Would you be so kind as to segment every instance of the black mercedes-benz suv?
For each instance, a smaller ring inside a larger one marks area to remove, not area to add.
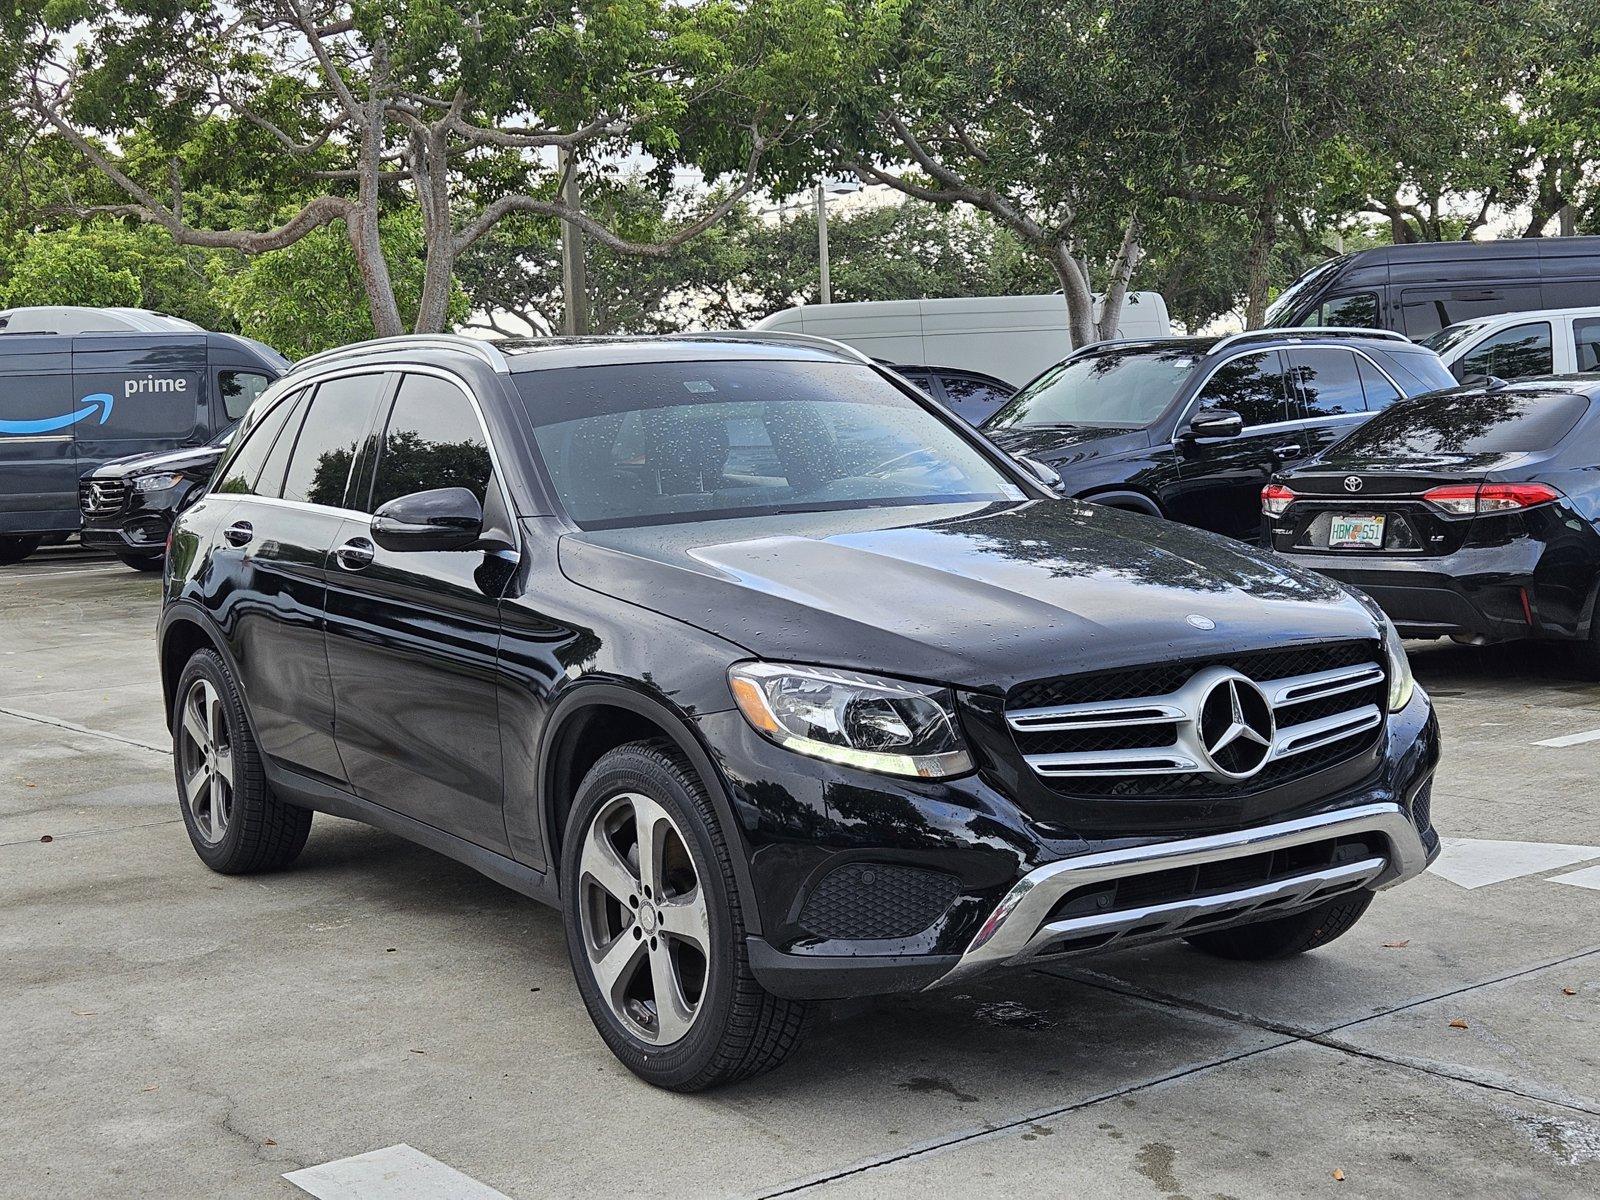
[[[704,337],[496,343],[428,336],[366,343],[304,360],[254,405],[206,495],[178,516],[166,567],[159,651],[183,818],[201,860],[229,874],[287,866],[302,850],[315,810],[372,823],[455,857],[513,888],[561,908],[577,984],[599,1032],[623,1063],[653,1084],[693,1090],[769,1069],[793,1049],[815,1000],[930,987],[993,969],[1173,937],[1229,959],[1279,958],[1323,945],[1357,920],[1376,891],[1420,873],[1439,846],[1428,815],[1438,726],[1382,611],[1340,585],[1212,535],[1054,496],[1021,467],[915,388],[841,345],[789,336]]]
[[[170,528],[177,513],[201,493],[230,442],[234,429],[231,425],[203,445],[121,457],[96,466],[80,480],[79,491],[82,526],[79,540],[87,547],[108,549],[126,565],[141,571],[160,571]]]
[[[1104,342],[1083,347],[1026,385],[981,426],[1006,451],[1049,465],[1061,476],[1066,495],[1158,516],[1252,541],[1259,536],[1259,491],[1274,472],[1323,450],[1396,399],[1457,385],[1435,352],[1383,331],[1265,329],[1225,337],[1173,338]]]

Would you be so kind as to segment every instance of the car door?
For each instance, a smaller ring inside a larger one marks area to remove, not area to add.
[[[337,716],[337,741],[357,795],[490,849],[508,849],[501,804],[502,770],[496,691],[500,599],[515,563],[504,551],[394,551],[375,544],[366,514],[403,495],[444,487],[467,487],[486,510],[486,523],[509,531],[509,510],[494,472],[486,431],[467,386],[451,376],[406,372],[372,446],[371,494],[358,504],[364,515],[347,515],[328,556],[327,645]]]
[[[390,380],[384,373],[362,373],[327,379],[282,401],[250,432],[240,451],[224,464],[210,500],[230,501],[213,555],[217,570],[233,573],[237,586],[219,593],[216,617],[228,634],[262,751],[277,762],[318,778],[342,782],[347,776],[334,739],[334,696],[329,678],[324,629],[327,557],[350,511],[346,506],[358,449],[367,437]]]
[[[1501,329],[1485,337],[1463,353],[1452,365],[1452,371],[1458,379],[1465,380],[1490,376],[1510,380],[1521,379],[1550,374],[1555,370],[1551,322],[1546,320],[1525,322]]]
[[[1170,516],[1186,523],[1247,540],[1259,538],[1260,490],[1275,471],[1306,453],[1307,445],[1299,423],[1294,423],[1281,351],[1267,350],[1239,354],[1216,367],[1195,396],[1175,433],[1179,481],[1163,498]],[[1239,413],[1245,425],[1236,437],[1196,438],[1187,431],[1188,421],[1202,409],[1223,409]]]
[[[1600,315],[1576,317],[1571,322],[1571,334],[1574,348],[1575,370],[1581,373],[1591,373],[1600,372]]]
[[[1304,415],[1303,431],[1307,445],[1307,453],[1313,455],[1321,452],[1345,436],[1353,427],[1366,419],[1367,408],[1360,361],[1351,350],[1333,346],[1293,347],[1285,351],[1292,400]]]

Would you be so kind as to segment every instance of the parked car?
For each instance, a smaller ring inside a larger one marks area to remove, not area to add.
[[[365,821],[436,849],[561,910],[579,991],[603,1039],[626,1066],[651,1083],[689,1091],[772,1068],[795,1047],[813,1000],[928,988],[1001,967],[1175,937],[1228,959],[1269,960],[1316,948],[1349,929],[1378,890],[1418,874],[1438,850],[1428,811],[1438,726],[1385,617],[1343,586],[1223,539],[1055,498],[972,429],[862,355],[811,338],[710,336],[485,344],[432,336],[366,343],[304,360],[253,407],[207,494],[177,517],[158,637],[182,815],[199,858],[224,874],[285,867],[301,852],[315,809]]]
[[[1103,343],[1084,347],[1024,387],[983,426],[983,431],[1011,453],[1044,463],[1060,474],[1066,494],[1114,507],[1163,517],[1247,540],[1259,538],[1259,489],[1285,464],[1315,454],[1396,399],[1456,384],[1435,354],[1395,334],[1297,330],[1264,330],[1218,338],[1175,338]]]
[[[757,329],[819,336],[836,340],[887,362],[938,363],[993,376],[1018,386],[1059,360],[1070,348],[1065,298],[1059,295],[1004,296],[814,304],[781,310],[758,322]],[[1159,292],[1128,293],[1116,331],[1119,337],[1166,337],[1173,332],[1165,302]]]
[[[1290,285],[1265,312],[1268,326],[1334,326],[1396,330],[1418,340],[1464,320],[1507,313],[1600,304],[1600,236],[1421,243],[1377,247],[1343,255],[1315,266]]]
[[[954,412],[970,425],[979,426],[1015,394],[1016,388],[996,377],[949,367],[910,365],[891,365],[893,370]]]
[[[1459,322],[1433,334],[1422,343],[1435,351],[1459,381],[1490,377],[1512,380],[1555,374],[1600,372],[1600,305],[1590,307],[1520,312]]]
[[[240,418],[254,396],[288,367],[287,360],[266,345],[235,335],[198,330],[188,322],[138,310],[47,308],[0,311],[0,564],[19,562],[47,538],[75,534],[80,526],[80,479],[107,461],[133,454],[197,447]],[[42,330],[53,321],[60,332]]]
[[[1265,527],[1272,546],[1291,561],[1353,584],[1380,604],[1407,637],[1451,636],[1475,642],[1539,638],[1571,640],[1592,673],[1600,673],[1600,625],[1595,612],[1600,560],[1600,378],[1570,376],[1456,389],[1393,405],[1314,462],[1282,474],[1263,491]]]
[[[81,543],[87,547],[108,549],[127,565],[141,571],[159,571],[162,566],[167,537],[176,514],[204,491],[232,436],[235,426],[230,426],[203,446],[116,458],[90,471],[80,482]]]

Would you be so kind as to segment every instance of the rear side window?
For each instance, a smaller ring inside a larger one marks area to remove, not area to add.
[[[258,494],[258,484],[263,468],[275,446],[281,443],[293,443],[293,430],[285,437],[283,432],[290,417],[300,406],[305,394],[302,390],[282,400],[253,425],[236,434],[240,444],[223,469],[215,490],[233,494]],[[274,484],[270,494],[278,493]]]
[[[1231,410],[1240,413],[1247,427],[1278,422],[1288,419],[1287,404],[1279,351],[1267,351],[1238,357],[1219,366],[1199,394],[1200,407]]]
[[[1600,372],[1600,317],[1577,318],[1573,322],[1573,335],[1576,354],[1577,369],[1581,372]]]
[[[291,453],[281,495],[286,500],[342,508],[358,448],[370,428],[376,408],[388,376],[381,374],[361,374],[325,381],[317,388]]]
[[[1544,451],[1556,446],[1574,427],[1589,407],[1587,398],[1569,393],[1501,389],[1493,390],[1442,393],[1394,405],[1365,424],[1338,444],[1341,457],[1468,455],[1492,455]]]
[[[1365,411],[1364,393],[1355,355],[1348,350],[1328,348],[1307,348],[1288,351],[1290,377],[1299,388],[1310,416],[1328,416],[1361,413]]]
[[[1367,411],[1378,411],[1400,398],[1401,394],[1387,376],[1370,361],[1357,356],[1358,371],[1362,382]]]
[[[1547,322],[1530,322],[1505,329],[1488,337],[1459,360],[1457,373],[1460,378],[1469,379],[1478,376],[1495,376],[1510,380],[1550,374],[1553,370],[1551,325]]]
[[[1373,291],[1332,298],[1322,303],[1317,310],[1303,321],[1301,325],[1349,328],[1379,328],[1380,324],[1378,297]]]
[[[971,424],[978,425],[1004,403],[1012,393],[1011,389],[998,386],[988,381],[968,376],[944,375],[939,378],[944,390],[948,406],[961,418]]]
[[[265,374],[244,371],[222,370],[217,373],[218,392],[222,399],[224,410],[228,420],[235,421],[242,418],[256,398],[264,391],[271,381]]]
[[[448,487],[463,487],[473,492],[481,504],[485,503],[493,470],[486,437],[475,409],[460,388],[445,380],[432,376],[404,374],[380,447],[372,498],[374,508],[397,498],[417,492]]]
[[[1406,335],[1419,341],[1446,326],[1474,318],[1541,308],[1540,289],[1533,285],[1503,285],[1486,287],[1468,286],[1405,290],[1402,295],[1402,321]]]

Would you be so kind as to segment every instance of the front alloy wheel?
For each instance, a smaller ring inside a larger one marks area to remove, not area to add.
[[[228,719],[220,694],[209,679],[199,678],[193,682],[184,700],[178,746],[182,798],[189,811],[195,830],[207,845],[218,845],[226,835],[232,811],[234,791],[234,761]]]
[[[588,825],[580,859],[580,918],[585,949],[601,995],[618,1021],[638,1039],[659,1047],[675,1044],[688,1034],[698,1016],[705,993],[711,950],[710,925],[705,894],[682,831],[662,805],[637,792],[624,792],[606,803]]]

